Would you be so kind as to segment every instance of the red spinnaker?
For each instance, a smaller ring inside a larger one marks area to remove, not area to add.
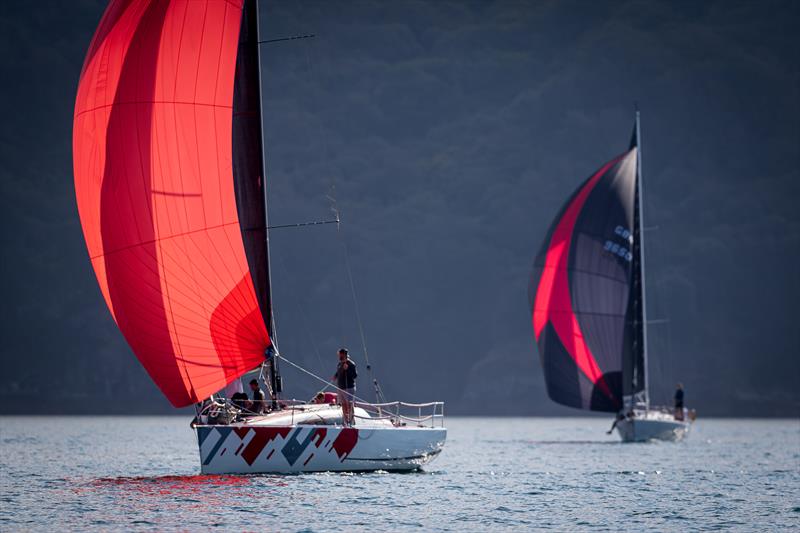
[[[76,197],[86,243],[102,294],[119,328],[149,374],[172,404],[179,408],[200,401],[262,362],[270,341],[251,278],[237,214],[232,165],[232,112],[238,41],[242,16],[242,0],[174,1],[112,0],[94,36],[81,74],[75,108],[73,146]]]

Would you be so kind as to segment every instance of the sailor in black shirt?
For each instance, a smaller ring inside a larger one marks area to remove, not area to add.
[[[684,415],[683,411],[684,409],[684,393],[682,383],[678,383],[674,396],[675,414],[675,420],[684,420]]]
[[[355,363],[349,357],[348,349],[343,348],[338,351],[338,357],[339,361],[336,372],[333,377],[333,379],[338,389],[338,393],[339,401],[342,407],[344,425],[352,426],[354,423],[354,407],[357,372]]]
[[[258,381],[254,379],[250,381],[250,387],[252,391],[252,401],[250,404],[249,410],[255,413],[263,413],[266,405],[264,392],[260,388]]]

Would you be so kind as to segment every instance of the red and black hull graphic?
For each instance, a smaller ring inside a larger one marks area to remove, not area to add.
[[[638,356],[636,319],[638,299],[637,267],[638,261],[635,237],[637,189],[636,170],[637,149],[633,146],[629,151],[606,163],[575,191],[554,221],[536,259],[530,294],[534,332],[539,350],[549,396],[556,402],[581,409],[614,412],[622,408],[623,396],[633,393],[630,376]]]

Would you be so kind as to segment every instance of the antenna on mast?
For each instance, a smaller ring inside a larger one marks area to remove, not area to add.
[[[313,34],[308,34],[304,35],[292,36],[287,37],[279,38],[264,40],[259,40],[257,44],[266,44],[278,42],[288,41],[302,39],[313,38],[317,35]]]

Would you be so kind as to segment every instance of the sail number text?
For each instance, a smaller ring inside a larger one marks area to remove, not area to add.
[[[610,253],[618,256],[628,261],[632,261],[633,256],[631,250],[633,243],[633,234],[627,229],[618,225],[614,231],[616,235],[622,238],[625,242],[624,244],[620,244],[611,240],[607,240],[604,245],[604,250]]]

